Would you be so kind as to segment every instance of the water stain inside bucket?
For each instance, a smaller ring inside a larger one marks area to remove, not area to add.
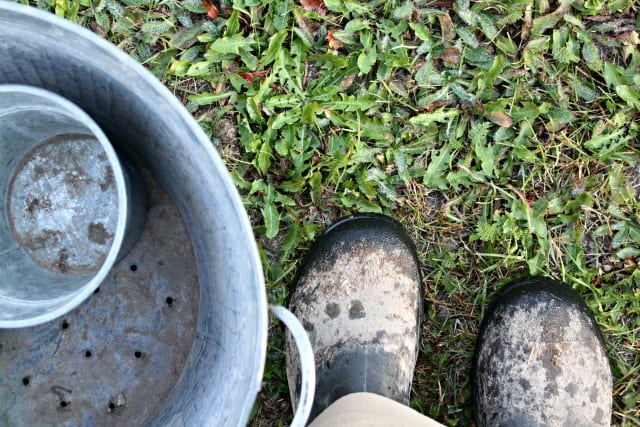
[[[54,137],[43,142],[27,153],[18,165],[10,182],[8,201],[8,216],[12,231],[18,243],[31,259],[43,268],[59,273],[70,274],[89,274],[99,270],[106,258],[113,242],[118,219],[118,194],[112,167],[106,154],[99,141],[92,136],[79,134],[68,134]]]

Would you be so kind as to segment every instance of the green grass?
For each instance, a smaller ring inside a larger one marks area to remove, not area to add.
[[[471,425],[469,367],[476,334],[485,305],[497,287],[519,274],[545,275],[565,281],[581,293],[594,312],[606,338],[614,376],[614,425],[640,425],[640,320],[640,190],[639,143],[640,95],[638,5],[631,0],[513,0],[499,1],[403,0],[373,1],[221,0],[218,17],[212,20],[200,0],[38,0],[36,5],[86,26],[127,51],[146,66],[181,98],[220,150],[249,212],[264,262],[269,299],[282,304],[305,249],[326,226],[342,216],[359,212],[384,212],[402,221],[415,239],[423,267],[427,313],[411,406],[449,425]],[[282,425],[291,420],[282,348],[282,330],[273,322],[264,385],[256,404],[252,425]]]

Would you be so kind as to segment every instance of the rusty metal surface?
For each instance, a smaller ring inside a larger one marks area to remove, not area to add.
[[[147,186],[149,207],[146,224],[139,241],[130,253],[113,268],[106,280],[87,301],[62,318],[31,328],[0,330],[0,425],[33,426],[141,425],[160,410],[181,374],[193,343],[199,307],[199,283],[190,238],[176,206],[162,189],[145,172],[144,179]]]

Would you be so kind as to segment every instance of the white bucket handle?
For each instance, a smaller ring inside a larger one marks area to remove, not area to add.
[[[290,427],[305,427],[312,408],[315,391],[316,378],[314,353],[306,331],[296,317],[288,310],[282,306],[270,305],[269,307],[271,311],[278,319],[284,323],[291,333],[294,339],[300,357],[301,373],[301,388],[298,406],[295,410],[295,414]]]

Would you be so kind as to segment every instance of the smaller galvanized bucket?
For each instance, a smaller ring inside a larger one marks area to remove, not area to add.
[[[0,328],[8,328],[32,326],[51,320],[73,309],[94,292],[123,251],[124,236],[129,235],[128,250],[137,236],[130,228],[130,192],[127,177],[113,148],[99,126],[78,107],[60,96],[42,89],[23,85],[0,85],[0,221]],[[136,203],[144,203],[143,195],[135,194]],[[141,222],[136,219],[137,233]],[[141,217],[139,208],[135,214]]]

